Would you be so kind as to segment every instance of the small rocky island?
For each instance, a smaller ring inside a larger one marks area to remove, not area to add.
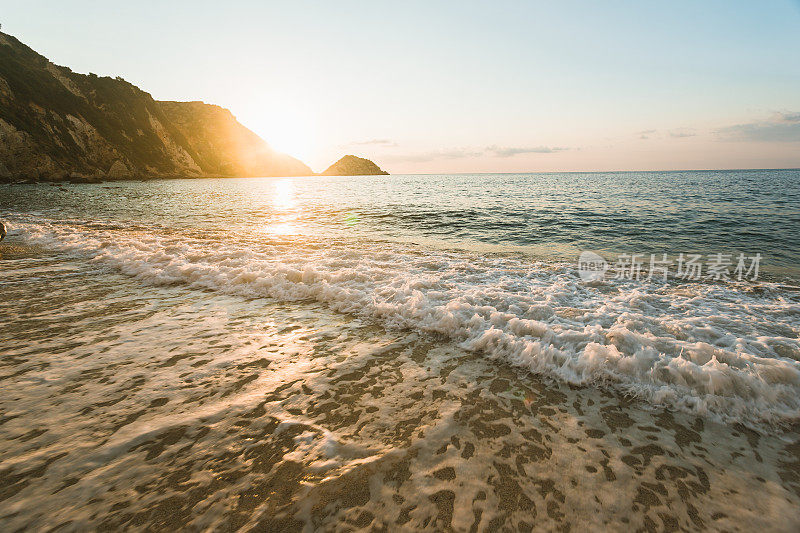
[[[372,175],[389,175],[389,173],[383,170],[370,160],[352,155],[346,155],[320,174],[323,175],[353,176]]]

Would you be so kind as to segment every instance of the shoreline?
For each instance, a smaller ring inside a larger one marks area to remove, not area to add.
[[[90,265],[78,266],[69,280],[60,279],[55,268],[36,285],[67,284],[75,298],[113,294],[98,310],[124,307],[99,319],[88,309],[71,318],[66,350],[51,353],[44,368],[26,353],[48,348],[49,338],[13,347],[11,370],[22,376],[14,395],[0,399],[0,408],[16,417],[0,425],[0,440],[8,445],[5,503],[26,511],[0,519],[10,528],[101,527],[292,529],[329,527],[346,522],[358,527],[483,529],[489,527],[598,529],[657,528],[768,529],[777,514],[787,526],[800,527],[800,461],[797,429],[777,435],[652,406],[612,391],[557,383],[431,337],[389,330],[372,322],[333,312],[316,303],[249,300],[222,294],[197,294],[189,287],[146,287],[118,274],[94,279]],[[36,319],[52,305],[47,291],[27,303],[27,317],[13,312],[29,284],[22,276],[0,300],[0,309],[14,320],[9,326],[19,337],[37,331]],[[156,310],[163,335],[142,337],[137,332],[151,323],[149,308]],[[136,340],[137,352],[120,351]],[[73,342],[88,335],[101,342]],[[208,334],[225,344],[208,343]]]
[[[409,227],[491,239],[508,231],[481,197],[457,210],[447,200],[434,207],[410,178],[398,199],[396,181],[347,179],[284,182],[202,182],[6,188],[10,231],[0,247],[0,314],[7,317],[0,342],[0,377],[15,386],[0,398],[0,445],[5,450],[0,503],[17,513],[0,513],[0,529],[300,530],[352,529],[521,530],[749,530],[800,527],[800,422],[797,418],[797,294],[755,287],[745,291],[715,283],[650,284],[613,280],[602,285],[582,283],[574,265],[553,266],[519,254],[476,253],[364,237],[374,229],[404,235]],[[279,224],[306,226],[307,233],[280,233]],[[441,180],[463,199],[464,181]],[[543,225],[561,236],[573,225]],[[370,200],[365,206],[346,191],[356,189]],[[362,211],[385,223],[368,226]]]

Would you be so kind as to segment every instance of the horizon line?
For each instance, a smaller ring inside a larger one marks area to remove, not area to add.
[[[600,173],[626,173],[649,172],[723,172],[746,171],[796,170],[800,171],[800,167],[772,167],[768,168],[754,167],[748,168],[718,168],[696,169],[659,169],[643,170],[639,169],[633,170],[580,170],[558,171],[535,171],[501,172],[484,171],[476,172],[439,172],[417,173],[389,173],[389,175],[407,175],[422,176],[445,175],[486,175],[499,174],[503,175],[524,174],[577,174]],[[315,177],[322,174],[316,174],[312,176],[296,176],[299,177]]]

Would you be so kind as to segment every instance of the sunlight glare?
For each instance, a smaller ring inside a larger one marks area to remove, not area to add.
[[[294,197],[294,188],[291,179],[282,179],[275,184],[275,195],[273,200],[273,204],[276,209],[283,210],[293,209],[297,203]]]
[[[296,225],[289,222],[283,222],[285,223],[280,223],[266,226],[265,229],[266,233],[274,235],[290,236],[299,234],[299,229]]]
[[[256,133],[268,142],[273,149],[299,159],[306,162],[313,158],[316,148],[316,118],[302,105],[295,105],[284,97],[276,98],[281,102],[280,106],[263,106],[257,109],[246,109],[249,124]]]

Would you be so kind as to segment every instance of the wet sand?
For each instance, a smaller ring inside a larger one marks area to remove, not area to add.
[[[148,287],[122,275],[99,273],[96,267],[29,252],[10,256],[6,249],[0,312],[4,319],[0,364],[0,530],[79,531],[87,529],[293,531],[414,530],[490,531],[497,530],[645,530],[796,531],[800,526],[800,432],[795,428],[756,430],[655,407],[598,387],[575,387],[548,381],[499,361],[463,350],[442,338],[385,329],[367,320],[335,313],[314,302],[282,303],[172,287]]]

